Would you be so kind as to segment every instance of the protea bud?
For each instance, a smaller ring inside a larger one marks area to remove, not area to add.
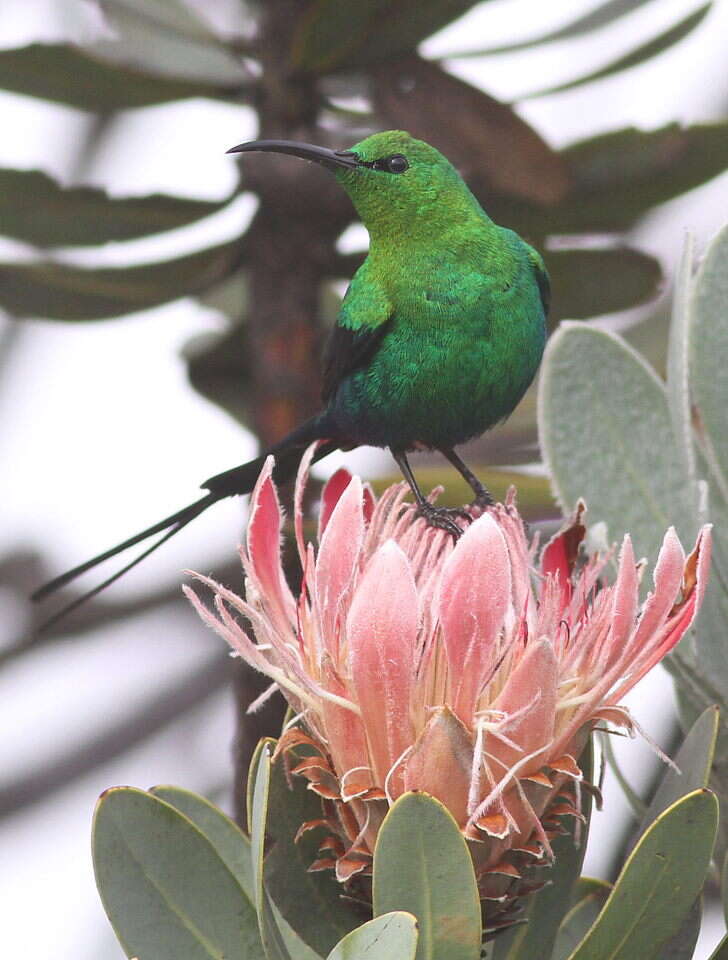
[[[185,588],[199,613],[247,662],[270,677],[287,698],[297,717],[278,743],[279,754],[305,743],[308,755],[292,767],[322,799],[322,817],[300,829],[325,828],[322,853],[311,869],[333,868],[344,885],[369,873],[377,832],[390,803],[407,790],[426,791],[446,805],[469,842],[482,898],[491,900],[491,925],[528,889],[523,870],[531,862],[548,862],[560,814],[578,817],[581,774],[577,761],[592,728],[599,720],[630,728],[632,721],[619,700],[684,636],[701,603],[709,564],[710,532],[705,527],[687,559],[673,529],[667,531],[654,573],[654,590],[640,607],[638,592],[641,565],[636,563],[629,536],[623,540],[614,586],[604,586],[599,577],[609,557],[583,558],[578,550],[584,533],[580,512],[544,549],[537,565],[513,496],[468,524],[456,544],[448,534],[427,526],[406,499],[405,485],[390,486],[377,503],[359,479],[339,470],[323,489],[317,550],[304,542],[301,506],[311,450],[299,471],[295,501],[295,532],[304,577],[298,598],[288,588],[280,562],[281,510],[267,461],[253,495],[246,546],[240,550],[246,577],[246,601],[208,578],[200,577],[215,593],[216,616]],[[245,617],[253,636],[234,617]]]

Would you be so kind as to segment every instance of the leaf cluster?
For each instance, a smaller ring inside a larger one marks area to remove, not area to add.
[[[229,960],[475,960],[483,956],[497,960],[691,960],[700,925],[701,892],[711,861],[718,820],[718,802],[707,786],[718,724],[717,710],[709,708],[696,722],[675,758],[680,769],[669,767],[636,835],[634,846],[614,885],[580,876],[586,835],[577,840],[571,826],[558,841],[550,885],[531,895],[521,923],[494,936],[488,927],[488,907],[482,908],[469,849],[451,815],[437,800],[423,793],[406,793],[392,805],[381,826],[375,850],[370,905],[346,898],[329,873],[307,871],[318,846],[313,830],[294,840],[300,822],[319,816],[319,801],[297,780],[290,784],[282,761],[271,762],[272,741],[261,741],[251,767],[248,835],[203,798],[175,787],[158,787],[146,792],[127,787],[114,788],[101,796],[95,817],[93,850],[97,881],[104,905],[126,955],[144,960],[171,960],[180,956],[203,960],[224,956]],[[714,955],[719,959],[728,948],[726,940]],[[584,806],[587,833],[592,808]],[[580,761],[590,771],[590,755]]]

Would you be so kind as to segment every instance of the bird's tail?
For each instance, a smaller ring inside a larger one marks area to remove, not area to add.
[[[317,461],[339,447],[334,439],[328,439],[324,415],[319,415],[307,421],[262,455],[248,462],[210,478],[200,486],[209,492],[197,500],[120,543],[53,579],[36,590],[30,598],[35,602],[42,600],[94,567],[157,534],[163,535],[127,564],[96,587],[76,598],[42,625],[46,628],[110,585],[143,560],[213,504],[230,496],[247,494],[252,491],[268,455],[275,455],[273,478],[277,483],[283,483],[293,478],[307,446],[316,439],[323,440],[313,458]]]

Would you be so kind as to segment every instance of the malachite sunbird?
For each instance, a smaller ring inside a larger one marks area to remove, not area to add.
[[[511,414],[536,374],[545,344],[550,282],[541,255],[512,231],[490,220],[452,164],[438,150],[400,130],[373,134],[345,151],[283,140],[260,140],[241,144],[228,151],[282,153],[317,162],[330,170],[350,197],[371,238],[368,255],[350,283],[325,352],[321,410],[266,452],[276,455],[276,481],[291,479],[308,444],[321,439],[317,460],[335,450],[367,445],[389,448],[410,485],[423,517],[457,537],[461,531],[451,511],[431,505],[421,494],[408,463],[407,452],[418,449],[438,449],[468,481],[480,506],[492,504],[491,496],[455,452],[455,447],[484,432]],[[108,585],[220,499],[251,492],[266,455],[206,480],[204,497],[38,589],[33,599],[43,598],[97,564],[161,532],[163,536],[119,572],[72,604],[76,605]]]

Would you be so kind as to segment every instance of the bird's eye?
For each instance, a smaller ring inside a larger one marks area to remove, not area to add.
[[[397,154],[376,160],[372,164],[373,169],[394,174],[400,174],[405,172],[409,166],[407,159],[402,154]]]
[[[388,171],[394,174],[400,174],[406,171],[409,166],[407,159],[403,155],[397,154],[386,159],[386,162]]]

